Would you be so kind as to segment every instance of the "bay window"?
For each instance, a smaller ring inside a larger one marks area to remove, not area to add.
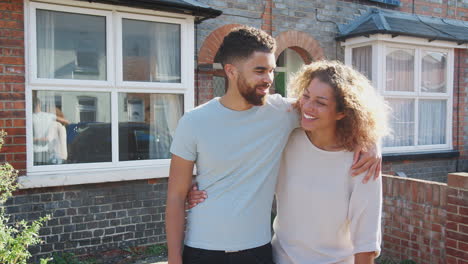
[[[448,47],[442,48],[430,43],[420,40],[418,44],[413,38],[410,44],[403,41],[394,41],[389,37],[382,41],[378,37],[365,41],[358,41],[345,44],[345,58],[347,64],[351,65],[369,78],[374,86],[385,99],[391,109],[390,122],[392,133],[383,140],[383,149],[384,153],[414,152],[444,150],[452,150],[452,142],[451,138],[452,130],[453,70],[453,48]]]

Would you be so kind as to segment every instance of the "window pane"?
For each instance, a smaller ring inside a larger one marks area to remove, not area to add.
[[[446,78],[447,56],[445,53],[435,52],[423,52],[422,66],[421,87],[421,92],[446,93]]]
[[[372,79],[372,46],[362,46],[364,47],[353,48],[352,51],[352,64],[354,68],[363,74],[370,80]]]
[[[214,88],[213,95],[215,97],[219,97],[223,96],[226,92],[226,79],[225,77],[217,76],[213,76],[213,90]]]
[[[418,145],[446,144],[446,119],[447,117],[446,113],[447,109],[446,104],[446,100],[419,100],[419,126]]]
[[[397,49],[389,48],[386,58],[386,84],[385,91],[414,91],[414,50],[406,49]]]
[[[46,165],[70,163],[111,162],[110,96],[108,93],[88,92],[38,91],[33,91],[33,115],[34,165]]]
[[[276,93],[277,93],[284,97],[286,96],[286,76],[285,72],[275,71],[274,80],[274,85]]]
[[[178,120],[183,115],[183,95],[167,94],[122,93],[119,93],[119,161],[134,160],[159,159],[166,159],[170,158],[170,154],[169,150]]]
[[[387,99],[388,102],[392,109],[392,114],[390,119],[390,123],[392,130],[392,134],[384,139],[384,147],[412,146],[414,145],[415,124],[414,103],[415,103],[413,99]]]
[[[181,70],[180,25],[174,24],[152,22],[123,19],[123,81],[129,81],[152,82],[160,82],[181,83]]]
[[[102,80],[106,80],[106,24],[105,17],[52,11],[42,10],[37,10],[37,66],[38,78],[63,79]]]
[[[277,67],[275,72],[274,81],[274,87],[276,92],[284,97],[288,97],[288,92],[286,88],[288,83],[295,73],[299,71],[304,64],[304,60],[297,51],[291,48],[286,48],[280,55],[277,60]]]

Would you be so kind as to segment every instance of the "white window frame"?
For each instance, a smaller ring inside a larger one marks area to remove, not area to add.
[[[27,175],[19,177],[21,188],[29,188],[118,181],[168,177],[170,159],[124,161],[118,161],[119,156],[118,135],[118,93],[133,93],[182,94],[184,98],[184,111],[188,111],[194,108],[194,16],[187,15],[110,5],[67,0],[49,0],[48,3],[29,1],[25,1],[25,24],[26,90]],[[111,120],[112,162],[33,166],[32,104],[32,90],[49,90],[83,92],[88,91],[109,93],[111,103]],[[102,16],[106,18],[106,63],[107,77],[106,81],[50,79],[37,78],[36,9],[42,9],[54,11]],[[180,25],[181,35],[181,83],[170,83],[126,82],[122,81],[122,21],[125,18],[154,22],[176,23]]]
[[[398,153],[421,152],[453,150],[453,100],[454,56],[454,48],[465,48],[467,47],[446,41],[436,41],[430,42],[426,39],[402,36],[394,36],[381,34],[377,34],[369,37],[358,37],[347,40],[341,44],[345,47],[345,64],[352,65],[352,49],[364,46],[372,46],[372,82],[380,94],[386,98],[402,98],[415,99],[415,121],[415,133],[414,137],[415,146],[387,147],[383,147],[383,153]],[[419,113],[419,99],[439,99],[447,101],[446,138],[446,144],[428,145],[417,145],[418,139]],[[398,48],[411,49],[415,50],[415,70],[414,87],[416,88],[414,92],[398,91],[385,91],[386,58],[387,48]],[[422,51],[429,51],[442,52],[447,54],[447,67],[446,72],[447,80],[447,88],[445,93],[422,93],[420,89],[421,85],[421,75]]]

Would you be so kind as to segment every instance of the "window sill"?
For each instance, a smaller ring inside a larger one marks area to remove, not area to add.
[[[126,181],[159,178],[164,178],[169,176],[169,165],[161,165],[163,166],[152,167],[119,169],[100,171],[65,173],[54,173],[38,175],[32,175],[20,176],[18,181],[20,185],[20,189],[51,187],[73,185],[87,184]]]
[[[385,154],[385,152],[382,156],[384,162],[398,161],[409,160],[418,160],[431,159],[450,158],[459,157],[460,153],[459,151],[455,150],[445,150],[447,151],[443,151],[421,152],[399,153],[391,153]]]

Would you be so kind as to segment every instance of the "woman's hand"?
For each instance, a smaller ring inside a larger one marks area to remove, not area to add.
[[[203,202],[207,197],[207,195],[206,191],[202,191],[198,190],[198,185],[195,183],[194,183],[191,188],[187,196],[186,201],[186,208],[187,210],[192,208]]]

